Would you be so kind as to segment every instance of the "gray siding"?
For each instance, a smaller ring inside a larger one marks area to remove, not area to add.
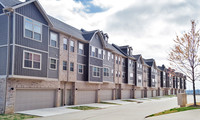
[[[0,16],[0,45],[4,45],[7,44],[8,36],[8,16],[7,15],[4,15]]]
[[[82,64],[86,64],[84,65],[88,64],[88,60],[86,56],[78,55],[77,56],[77,62]]]
[[[0,47],[0,57],[1,55],[0,60],[0,75],[6,75],[7,65],[7,47]]]
[[[47,53],[43,53],[36,51],[24,48],[23,48],[16,46],[15,49],[15,60],[14,75],[30,76],[39,77],[47,77],[47,61],[48,55]],[[27,69],[23,68],[23,50],[31,51],[36,53],[40,53],[42,57],[41,70],[37,70]]]
[[[115,62],[113,58],[112,60],[112,54],[111,52],[110,57],[108,61],[108,51],[105,51],[105,59],[103,59],[103,68],[106,67],[104,68],[109,68],[109,76],[104,76],[104,73],[103,76],[103,81],[115,82],[114,81],[114,74],[113,72],[113,77],[111,72],[112,68],[114,73],[114,64],[113,63]]]
[[[43,25],[42,28],[42,42],[37,41],[35,40],[29,39],[24,37],[24,17],[20,16],[16,14],[16,24],[17,22],[16,27],[16,44],[17,44],[33,48],[45,51],[48,51],[48,27],[47,27]]]
[[[16,12],[20,13],[21,14],[31,18],[42,23],[47,25],[48,24],[46,20],[45,20],[43,16],[35,5],[36,4],[32,3],[21,7],[17,9],[16,8]]]
[[[84,67],[83,65],[83,74],[78,73],[78,64],[77,66],[77,80],[83,81],[87,81],[87,74],[88,76],[87,72],[88,72],[85,65]]]
[[[102,43],[98,34],[95,34],[90,43],[90,45],[97,47],[102,49],[103,47]]]
[[[59,65],[59,61],[57,59],[57,69],[55,70],[50,69],[50,64],[49,63],[47,64],[48,70],[48,78],[56,78],[57,80],[58,76]],[[50,59],[49,60],[50,62]]]

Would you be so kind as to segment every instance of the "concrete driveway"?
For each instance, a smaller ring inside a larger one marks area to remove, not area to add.
[[[59,115],[52,116],[39,118],[35,118],[34,120],[78,120],[170,120],[175,120],[177,119],[173,119],[169,116],[169,118],[167,117],[167,119],[163,116],[167,116],[169,115],[165,115],[161,116],[158,118],[154,117],[146,119],[145,118],[145,116],[147,116],[151,114],[163,111],[171,108],[178,107],[177,104],[177,98],[175,97],[171,98],[165,98],[157,100],[149,100],[145,102],[137,104],[136,103],[132,103],[120,105],[112,107],[109,107],[105,109],[95,110],[81,111],[70,113]],[[183,120],[185,120],[181,118],[184,118],[183,114],[177,114],[177,116],[180,118],[176,120]],[[192,96],[188,96],[188,102],[192,102]],[[190,113],[188,113],[189,117],[193,117],[197,117],[193,114],[190,116]],[[200,96],[198,96],[196,101],[200,101]],[[197,114],[199,112],[194,112],[194,114]],[[176,115],[175,116],[172,117],[174,118]]]

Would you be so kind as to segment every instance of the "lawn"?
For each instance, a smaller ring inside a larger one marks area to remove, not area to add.
[[[143,102],[132,100],[121,100],[127,102],[132,102],[143,103]]]
[[[167,114],[179,112],[185,111],[189,110],[200,109],[200,106],[195,107],[191,106],[187,106],[189,107],[174,108],[169,110],[165,110],[165,111],[154,114],[147,116],[146,117],[146,118],[149,117],[157,116]]]
[[[120,104],[108,102],[99,102],[102,104],[107,104],[118,105],[122,105]]]
[[[84,106],[78,106],[74,107],[67,107],[71,109],[84,110],[88,110],[99,109],[101,108],[96,107]]]
[[[39,116],[34,116],[22,114],[0,114],[0,120],[22,120],[26,119],[35,118]]]

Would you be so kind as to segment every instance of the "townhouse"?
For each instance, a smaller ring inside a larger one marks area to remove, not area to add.
[[[26,0],[24,3],[17,0],[0,0],[0,74],[0,113],[11,113],[19,111],[69,105],[92,103],[97,103],[106,100],[124,99],[150,97],[174,94],[185,92],[186,86],[186,77],[180,73],[176,73],[175,75],[171,75],[165,66],[157,67],[154,59],[145,59],[140,55],[133,55],[133,50],[131,46],[120,46],[108,43],[109,35],[100,30],[88,31],[83,29],[79,30],[51,16],[47,15],[45,11],[37,0]]]

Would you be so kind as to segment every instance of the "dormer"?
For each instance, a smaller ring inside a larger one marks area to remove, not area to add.
[[[120,49],[126,54],[130,56],[132,56],[132,51],[133,51],[132,47],[131,47],[127,45],[125,46],[120,46]]]

